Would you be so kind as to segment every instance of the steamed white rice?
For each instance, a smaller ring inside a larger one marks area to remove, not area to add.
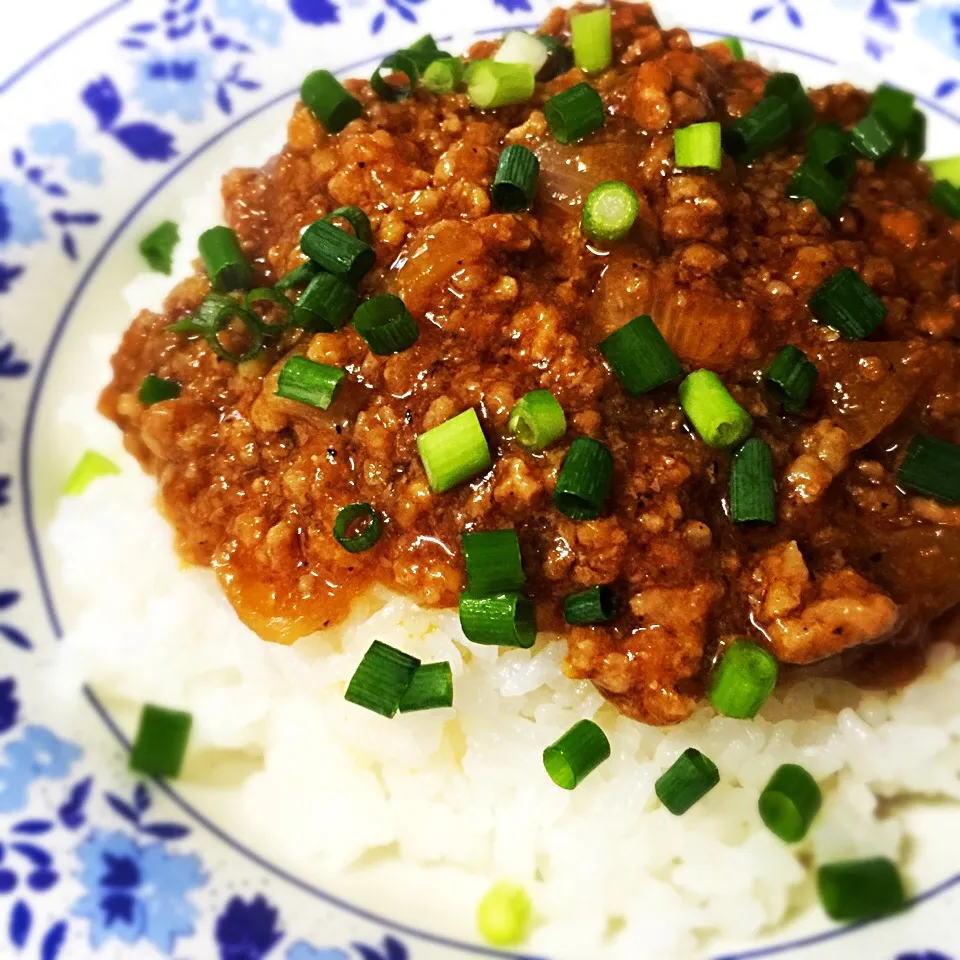
[[[948,644],[932,650],[927,675],[899,694],[871,695],[839,681],[805,681],[777,694],[752,723],[721,718],[706,707],[674,729],[650,728],[620,717],[588,683],[569,681],[560,671],[565,644],[544,636],[530,652],[477,647],[464,640],[454,611],[428,611],[380,591],[361,602],[348,623],[285,648],[263,642],[238,621],[209,570],[184,569],[173,551],[171,530],[156,512],[154,483],[127,460],[122,475],[97,481],[83,496],[63,501],[50,533],[66,586],[81,602],[64,648],[64,677],[89,681],[131,729],[140,704],[147,701],[192,711],[196,722],[183,784],[192,799],[257,850],[300,875],[366,905],[444,933],[475,940],[475,904],[493,881],[507,877],[525,884],[535,903],[536,924],[524,949],[557,957],[685,960],[772,935],[786,924],[804,931],[826,925],[815,903],[811,866],[839,858],[885,855],[899,859],[913,885],[936,880],[960,841],[941,835],[936,848],[907,842],[918,827],[912,805],[883,802],[905,794],[960,801],[960,662]],[[345,685],[373,638],[430,661],[450,660],[455,678],[455,708],[385,720],[343,701]],[[824,785],[825,807],[805,843],[789,848],[764,829],[757,812],[758,794],[777,765],[800,762]],[[584,716],[597,720],[611,740],[613,756],[572,794],[555,787],[542,768],[541,750]],[[696,746],[717,763],[722,783],[683,818],[672,817],[655,801],[654,782],[688,746]],[[70,398],[63,415],[98,446],[104,429],[89,399]],[[168,283],[148,277],[133,286],[132,312]],[[190,206],[200,229],[217,204],[214,184],[206,200]],[[189,223],[181,250],[194,250]]]

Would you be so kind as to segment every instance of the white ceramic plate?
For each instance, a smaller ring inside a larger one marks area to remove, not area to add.
[[[52,682],[58,639],[71,613],[46,552],[43,535],[64,478],[81,451],[71,425],[54,415],[68,394],[87,404],[94,393],[91,338],[118,338],[128,321],[119,292],[141,268],[134,241],[159,220],[179,216],[179,202],[238,161],[261,162],[264,139],[277,149],[301,76],[320,65],[365,76],[379,58],[426,31],[464,46],[472,36],[536,24],[552,4],[535,0],[116,0],[0,83],[0,614],[0,956],[38,959],[170,956],[183,960],[424,960],[493,953],[469,941],[471,930],[453,930],[438,904],[432,932],[413,922],[402,890],[375,899],[342,884],[318,889],[274,864],[270,850],[249,848],[235,826],[226,825],[199,788],[138,781],[125,770],[125,742],[114,720],[91,693]],[[689,28],[698,42],[735,33],[763,62],[799,72],[812,85],[848,78],[869,87],[883,78],[916,91],[930,116],[930,154],[960,153],[960,6],[910,0],[662,0],[661,18]],[[850,930],[829,928],[821,921],[766,944],[733,945],[723,960],[763,957],[884,960],[955,960],[960,954],[960,859],[935,838],[957,832],[960,816],[952,810],[916,825],[923,837],[916,868],[926,891],[904,916]],[[17,10],[28,16],[29,0],[4,0],[0,23]],[[120,440],[106,423],[102,446],[108,453]]]

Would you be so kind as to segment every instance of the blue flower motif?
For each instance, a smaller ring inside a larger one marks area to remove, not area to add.
[[[920,9],[915,21],[917,35],[928,41],[942,52],[955,59],[960,59],[960,8],[955,4],[940,5],[928,4]]]
[[[204,118],[204,103],[212,87],[212,57],[205,53],[185,53],[172,56],[154,55],[139,63],[137,82],[131,94],[149,111],[158,117],[174,112],[184,124],[198,122]]]
[[[198,911],[188,898],[190,892],[204,886],[207,880],[197,855],[168,854],[162,842],[142,846],[122,832],[95,831],[76,851],[81,867],[78,877],[87,892],[73,907],[72,913],[89,921],[90,945],[97,950],[111,937],[132,945],[144,938],[162,953],[171,954],[178,938],[192,934]]]
[[[35,201],[29,191],[25,187],[3,179],[0,183],[0,249],[10,243],[29,246],[45,239],[43,223]]]
[[[341,950],[333,948],[326,949],[314,947],[304,941],[298,941],[288,948],[286,955],[286,960],[349,960],[348,954]]]
[[[3,751],[3,764],[0,768],[0,813],[9,813],[20,809],[26,804],[28,789],[33,782],[39,779],[62,779],[68,776],[73,765],[82,753],[80,748],[59,738],[50,730],[41,726],[31,725],[26,728],[20,738],[8,744]]]
[[[219,949],[219,960],[262,960],[284,936],[278,928],[278,911],[262,895],[258,895],[247,903],[237,896],[231,899],[216,922],[215,936]]]
[[[238,20],[245,26],[249,35],[271,46],[275,46],[280,42],[284,23],[283,15],[254,0],[217,0],[217,12],[222,18]]]
[[[18,716],[19,703],[15,695],[16,685],[15,680],[11,677],[0,680],[0,734],[6,733],[16,725]]]

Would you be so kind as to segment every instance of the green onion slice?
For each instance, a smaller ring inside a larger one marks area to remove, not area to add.
[[[375,266],[376,258],[374,250],[364,241],[323,219],[312,224],[301,236],[301,250],[312,260],[327,271],[355,286]]]
[[[535,74],[529,65],[500,63],[493,60],[484,60],[473,63],[465,76],[468,98],[473,105],[481,109],[491,109],[526,102],[532,97],[535,87]]]
[[[591,720],[581,720],[553,744],[543,751],[543,761],[546,771],[555,784],[566,790],[573,790],[594,770],[603,762],[609,758],[611,751],[609,741],[602,729]]]
[[[751,719],[756,715],[776,685],[778,673],[778,662],[766,649],[748,640],[738,640],[729,646],[714,669],[708,689],[708,699],[717,711],[726,716],[739,719]]]
[[[287,329],[290,323],[290,317],[294,310],[294,306],[286,296],[275,288],[256,288],[248,293],[245,299],[245,309],[255,312],[256,305],[266,303],[278,308],[282,311],[282,319],[275,323],[268,323],[261,315],[260,320],[265,335],[279,336]]]
[[[382,536],[382,522],[378,514],[369,503],[352,503],[340,510],[334,523],[333,534],[338,544],[350,553],[360,553],[372,548]]]
[[[870,160],[876,162],[890,155],[894,150],[897,144],[896,134],[889,127],[884,119],[872,112],[853,127],[850,133],[852,142],[857,151]]]
[[[308,260],[292,270],[279,280],[275,285],[276,290],[283,293],[293,288],[304,287],[320,273],[321,269],[316,263]]]
[[[349,224],[355,236],[361,241],[369,245],[373,243],[373,237],[371,225],[369,218],[363,210],[355,206],[344,206],[334,210],[322,219],[336,226],[340,226],[339,221],[343,221]]]
[[[780,97],[767,97],[723,133],[723,145],[727,153],[739,162],[749,163],[759,158],[782,142],[790,133],[792,126],[792,118],[789,105]]]
[[[802,131],[808,128],[815,118],[816,114],[815,110],[800,79],[796,74],[781,72],[772,75],[767,82],[764,92],[765,97],[777,97],[786,102],[789,108],[791,117],[791,124],[794,130]]]
[[[720,171],[722,164],[722,132],[720,124],[716,122],[703,122],[676,130],[674,136],[675,166],[679,168],[705,168]]]
[[[773,475],[773,463],[770,447],[763,439],[751,438],[746,441],[733,458],[730,483],[730,507],[732,522],[740,524],[752,523],[773,525],[777,520],[776,488]]]
[[[871,112],[883,119],[891,130],[900,135],[906,134],[913,118],[915,95],[883,83],[875,92],[871,106]]]
[[[670,813],[676,816],[683,815],[717,785],[720,780],[719,770],[712,760],[694,748],[689,748],[656,780],[655,789],[657,797]]]
[[[749,436],[753,426],[752,418],[734,399],[716,374],[706,370],[698,370],[686,377],[679,389],[681,407],[703,441],[709,446],[716,448],[725,448],[735,446]]]
[[[534,74],[538,74],[546,63],[550,52],[540,38],[523,31],[511,31],[506,34],[500,47],[494,56],[494,61],[502,63],[525,64],[530,66]]]
[[[462,543],[470,592],[475,595],[502,593],[518,590],[523,586],[525,579],[518,537],[514,530],[499,530],[491,532],[462,534]]]
[[[312,361],[302,356],[294,356],[286,362],[278,378],[276,396],[308,405],[326,411],[332,404],[346,375],[345,370]]]
[[[934,179],[946,181],[955,187],[960,188],[960,156],[941,158],[935,160],[929,161],[927,165],[930,169]]]
[[[925,113],[914,108],[910,124],[903,138],[903,154],[907,157],[914,160],[920,160],[926,152],[927,140],[927,119]]]
[[[623,239],[634,225],[639,214],[639,202],[636,194],[630,186],[620,181],[607,181],[600,184],[591,191],[584,202],[581,225],[583,231],[590,239],[609,242]]]
[[[414,345],[419,337],[419,327],[401,299],[393,295],[385,294],[371,298],[360,305],[353,316],[353,325],[366,342],[372,353],[379,356],[389,356],[403,351]]]
[[[630,396],[638,396],[674,380],[682,374],[681,365],[651,318],[643,314],[612,333],[599,344],[599,348],[615,373],[624,389]]]
[[[738,38],[730,36],[722,39],[720,42],[728,48],[736,61],[742,61],[745,57],[744,49],[741,41]]]
[[[873,292],[853,268],[843,268],[817,288],[810,298],[809,307],[817,321],[827,324],[837,330],[847,339],[857,340],[867,338],[884,322],[888,311],[886,305]]]
[[[134,771],[151,776],[171,778],[177,778],[182,769],[192,726],[192,717],[190,713],[148,704],[142,708],[137,733],[133,742],[128,766]]]
[[[456,91],[462,83],[464,73],[463,62],[457,57],[448,57],[435,60],[426,68],[423,74],[422,81],[425,88],[435,95],[444,95]]]
[[[817,125],[807,137],[806,163],[822,168],[838,180],[845,182],[852,177],[856,169],[856,161],[852,142],[849,133],[833,121]]]
[[[761,818],[770,831],[787,843],[799,842],[805,837],[822,804],[822,794],[816,780],[801,766],[794,764],[785,764],[778,768],[760,795],[758,806]]]
[[[932,188],[929,199],[930,203],[935,206],[951,218],[956,220],[960,219],[960,189],[947,181],[938,181]]]
[[[588,83],[582,82],[547,100],[543,108],[545,116],[551,131],[556,140],[562,144],[566,145],[578,142],[602,128],[605,121],[605,110],[602,98]]]
[[[564,600],[563,609],[565,621],[571,625],[585,625],[609,622],[616,617],[618,610],[618,602],[616,594],[610,586],[600,585],[569,596]]]
[[[108,458],[96,451],[88,450],[82,456],[69,476],[63,488],[63,496],[78,496],[85,492],[92,482],[104,476],[120,474],[120,469],[118,465]]]
[[[249,288],[253,281],[253,271],[242,250],[235,232],[228,227],[218,226],[204,232],[200,237],[198,242],[199,252],[205,264],[212,288],[217,291],[226,292]]]
[[[439,48],[434,37],[430,34],[426,34],[400,52],[412,59],[421,73],[432,63],[439,58],[446,56]]]
[[[405,713],[449,707],[453,706],[453,685],[452,670],[448,661],[429,664],[423,664],[417,670],[410,684],[399,703],[399,713]]]
[[[359,298],[353,287],[338,277],[326,272],[319,272],[309,283],[297,301],[292,318],[293,324],[310,332],[333,332],[342,328],[356,308]]]
[[[209,294],[205,299],[199,310],[199,318],[197,323],[209,345],[220,358],[230,363],[239,364],[253,359],[259,355],[263,347],[264,337],[264,328],[258,316],[240,304],[228,297],[216,294]],[[225,346],[220,339],[220,334],[237,319],[243,324],[247,345],[243,352],[237,353]]]
[[[345,699],[350,702],[390,719],[396,715],[401,701],[411,684],[420,664],[418,659],[379,641],[374,641],[362,659],[347,687]]]
[[[897,866],[887,858],[873,858],[861,860],[830,863],[820,867],[817,874],[817,885],[819,897],[826,912],[832,919],[841,922],[854,922],[893,914],[903,909],[907,905],[902,881]]]
[[[493,946],[506,948],[520,945],[526,938],[532,913],[532,906],[530,898],[525,889],[518,884],[507,881],[499,881],[490,888],[481,900],[477,909],[477,927],[482,938]]]
[[[525,449],[534,452],[541,452],[558,440],[565,434],[567,427],[564,411],[555,396],[548,390],[535,390],[527,394],[516,403],[509,418],[508,429],[518,444]]]
[[[151,373],[146,376],[142,382],[138,392],[138,398],[141,404],[148,406],[161,402],[177,399],[181,393],[181,385],[175,380],[161,378]]]
[[[920,434],[912,439],[898,471],[898,483],[903,489],[950,504],[960,504],[960,446],[928,435]]]
[[[536,80],[546,82],[570,70],[574,64],[573,54],[570,48],[559,39],[550,35],[541,35],[537,37],[548,50],[548,59],[537,75]]]
[[[576,65],[587,73],[598,73],[604,71],[611,65],[613,52],[612,35],[612,17],[611,8],[605,5],[599,9],[572,15],[570,19],[571,41]]]
[[[844,201],[846,190],[844,181],[838,179],[825,168],[813,163],[807,158],[798,168],[789,182],[786,192],[788,197],[795,200],[812,200],[820,213],[827,217],[833,217],[838,213]]]
[[[478,595],[468,590],[461,594],[459,604],[459,617],[462,630],[467,639],[476,644],[528,649],[536,642],[537,628],[534,605],[527,596],[515,591],[486,595]]]
[[[781,349],[763,376],[768,389],[782,405],[788,413],[799,413],[806,404],[818,378],[818,370],[803,351],[792,345],[788,345]]]
[[[573,442],[562,465],[553,497],[554,504],[561,513],[574,520],[593,520],[599,516],[610,491],[613,474],[613,459],[606,445],[590,438],[578,437]]]
[[[308,75],[301,86],[301,100],[330,133],[338,133],[351,121],[361,116],[363,112],[362,104],[346,90],[333,74],[325,70],[318,70]]]
[[[510,145],[501,153],[493,185],[491,191],[494,203],[497,209],[508,212],[530,210],[535,196],[540,166],[539,160],[533,152],[521,145]]]
[[[488,445],[475,410],[471,408],[419,436],[417,441],[419,453],[431,488],[436,492],[445,492],[462,482],[488,469],[492,462]]]
[[[152,270],[168,275],[172,272],[173,257],[175,249],[179,242],[179,228],[177,223],[168,220],[161,223],[140,240],[139,251]]]
[[[371,77],[370,84],[374,91],[381,99],[393,102],[407,99],[412,93],[418,81],[420,71],[414,59],[405,52],[399,51],[384,58]],[[399,76],[404,77],[405,82],[399,83],[394,80]],[[385,78],[384,70],[392,80]]]

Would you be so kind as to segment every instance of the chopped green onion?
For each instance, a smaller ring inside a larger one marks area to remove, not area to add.
[[[822,795],[819,785],[807,770],[797,764],[784,764],[777,769],[760,795],[758,807],[761,818],[770,831],[787,843],[799,842],[805,837],[822,804]]]
[[[792,73],[779,72],[772,75],[767,82],[764,92],[765,98],[776,97],[786,102],[789,108],[791,117],[791,123],[794,130],[801,131],[809,127],[815,118],[816,111],[807,94],[806,89],[797,75]]]
[[[470,592],[476,595],[510,592],[521,588],[525,580],[518,537],[514,530],[500,530],[491,532],[462,534],[462,544]]]
[[[611,66],[613,53],[611,8],[606,5],[600,8],[585,13],[573,14],[570,19],[571,42],[576,65],[587,73],[599,73]]]
[[[918,434],[911,441],[898,471],[898,483],[903,489],[950,504],[960,504],[960,446],[928,435]]]
[[[198,242],[199,252],[205,264],[212,288],[217,291],[228,292],[240,289],[248,289],[253,283],[253,271],[241,248],[235,232],[228,227],[218,226],[204,232],[200,237]]]
[[[255,305],[262,303],[269,303],[283,311],[282,321],[275,323],[267,323],[263,317],[260,318],[264,333],[279,337],[288,328],[291,315],[294,310],[294,306],[286,296],[275,288],[256,288],[248,293],[245,299],[245,309],[255,312]]]
[[[323,219],[312,224],[301,236],[301,250],[312,260],[329,272],[341,278],[351,285],[357,285],[375,264],[376,258],[374,250],[359,238],[337,227]]]
[[[553,496],[553,503],[561,513],[574,520],[592,520],[598,517],[609,494],[613,475],[613,459],[606,445],[590,438],[578,437],[573,442],[564,460]]]
[[[846,182],[852,177],[856,169],[856,162],[850,135],[836,123],[828,122],[819,125],[813,129],[807,139],[806,163],[815,165],[825,170],[838,180]]]
[[[756,715],[776,685],[778,673],[777,660],[764,648],[748,640],[737,640],[726,649],[721,660],[715,667],[709,684],[708,699],[717,711],[726,716],[739,719],[750,719]]]
[[[439,58],[447,55],[439,49],[435,40],[431,34],[426,34],[400,52],[412,59],[421,73],[432,63]]]
[[[325,70],[319,70],[307,75],[301,88],[301,99],[329,133],[338,133],[349,123],[363,114],[362,104],[343,87],[333,74]]]
[[[294,288],[308,285],[321,271],[320,267],[312,261],[308,260],[289,272],[275,284],[275,289],[282,293]]]
[[[420,665],[399,704],[399,712],[406,713],[453,706],[453,686],[452,671],[449,662],[443,662]]]
[[[540,166],[539,160],[533,152],[521,145],[510,145],[501,153],[497,170],[491,192],[495,206],[501,211],[512,212],[530,209],[535,195]]]
[[[499,63],[493,60],[484,60],[472,64],[470,70],[465,76],[468,98],[473,105],[482,109],[491,109],[524,102],[532,97],[535,87],[535,74],[529,65]]]
[[[703,441],[709,446],[716,448],[725,448],[735,446],[749,436],[753,425],[752,418],[734,399],[716,374],[707,370],[699,370],[687,376],[680,386],[679,393],[681,407]]]
[[[897,867],[889,858],[878,858],[830,863],[820,867],[817,874],[817,887],[820,900],[827,914],[834,920],[841,922],[853,922],[889,915],[900,911],[907,905],[902,881]]]
[[[573,54],[570,48],[557,38],[550,35],[541,35],[537,37],[548,50],[548,58],[545,64],[538,73],[536,79],[542,82],[548,81],[570,70],[574,64]]]
[[[960,189],[947,181],[938,181],[932,188],[929,199],[930,203],[955,220],[960,219]]]
[[[617,376],[625,391],[632,396],[643,394],[678,378],[682,372],[681,365],[651,318],[643,314],[612,333],[599,344],[599,348]]]
[[[928,162],[928,166],[935,180],[942,180],[951,184],[955,187],[960,188],[960,156],[936,159]]]
[[[778,97],[767,97],[723,133],[723,145],[727,153],[737,161],[750,163],[780,144],[790,133],[792,126],[792,118],[790,108],[784,100]]]
[[[846,191],[845,183],[834,176],[826,169],[806,159],[800,165],[789,182],[786,193],[793,200],[812,200],[820,213],[828,217],[836,216],[842,206]]]
[[[209,294],[200,308],[198,326],[210,346],[219,357],[228,362],[239,364],[255,358],[263,349],[264,329],[258,316],[235,301],[222,295]],[[219,338],[219,334],[235,320],[239,320],[244,326],[248,344],[246,350],[238,354],[225,347]]]
[[[334,524],[333,535],[338,544],[350,553],[360,553],[372,548],[382,536],[382,522],[378,514],[369,503],[352,503],[339,511]]]
[[[181,393],[181,385],[174,380],[161,378],[151,373],[144,378],[139,389],[138,398],[141,404],[148,406],[161,402],[177,399]]]
[[[893,152],[897,144],[897,138],[884,119],[871,112],[852,128],[850,135],[854,146],[864,157],[875,162],[885,158]]]
[[[370,84],[374,91],[381,99],[393,102],[407,99],[412,93],[419,78],[419,69],[414,59],[401,50],[384,58],[371,77]],[[391,82],[384,78],[383,71],[387,71],[387,75],[395,77],[399,75],[405,78],[405,83],[397,83]]]
[[[462,630],[467,639],[476,644],[528,649],[536,642],[537,627],[534,606],[528,597],[515,591],[489,595],[477,595],[469,591],[461,593],[459,604],[459,617]]]
[[[734,523],[775,524],[777,516],[776,489],[773,474],[772,454],[769,445],[761,438],[752,438],[747,440],[734,456],[731,469],[730,490],[730,513]]]
[[[569,596],[564,600],[563,609],[565,621],[571,625],[584,625],[608,622],[614,619],[618,610],[618,601],[615,593],[609,586],[601,585]]]
[[[705,122],[695,124],[675,131],[674,138],[675,166],[679,168],[705,168],[720,171],[722,164],[722,132],[720,124],[716,122]]]
[[[353,326],[366,342],[372,353],[379,356],[389,356],[403,351],[414,345],[419,338],[419,328],[401,299],[393,295],[385,294],[368,299],[358,307],[353,317]]]
[[[168,275],[172,272],[173,257],[174,251],[179,242],[179,227],[174,221],[164,221],[142,238],[139,245],[139,251],[152,270]]]
[[[543,752],[543,761],[546,771],[555,784],[566,790],[572,790],[603,762],[609,758],[611,752],[608,738],[597,724],[589,720],[581,720]]]
[[[520,446],[533,452],[541,452],[558,440],[565,434],[567,427],[564,411],[554,395],[548,390],[535,390],[527,394],[516,403],[509,418],[508,429]]]
[[[681,816],[697,803],[719,783],[720,775],[717,767],[712,760],[694,748],[689,748],[656,780],[655,789],[657,797],[670,813],[676,816]]]
[[[602,241],[616,241],[624,238],[633,226],[639,214],[639,202],[636,194],[630,186],[620,181],[606,181],[593,189],[584,202],[581,225],[583,231],[590,239]]]
[[[297,301],[292,320],[293,324],[310,332],[333,332],[342,328],[356,308],[359,297],[355,290],[343,280],[329,273],[319,272],[309,283]]]
[[[532,904],[529,896],[522,886],[508,881],[499,881],[490,888],[481,900],[477,909],[477,927],[482,938],[494,947],[510,947],[520,945],[526,938],[532,912]]]
[[[602,128],[605,121],[605,111],[603,101],[599,94],[587,82],[582,82],[548,99],[543,107],[546,120],[555,139],[562,144],[567,145],[578,142]]]
[[[82,456],[69,476],[63,488],[63,496],[78,496],[85,492],[91,483],[104,476],[120,474],[120,468],[111,460],[96,451],[88,450]]]
[[[914,95],[883,83],[875,92],[871,106],[871,112],[884,120],[887,126],[897,134],[904,135],[909,128],[913,117],[915,99]]]
[[[726,46],[730,51],[735,61],[742,61],[745,57],[744,49],[741,41],[738,38],[730,36],[723,39],[719,42]]]
[[[435,95],[443,95],[451,93],[458,89],[463,79],[464,70],[462,61],[456,57],[448,57],[435,60],[426,68],[423,74],[422,81],[425,88]]]
[[[927,140],[927,119],[925,114],[918,109],[914,109],[910,124],[903,138],[903,152],[906,157],[915,160],[920,160],[926,152]]]
[[[885,320],[888,311],[886,305],[873,292],[853,268],[843,268],[818,287],[810,298],[809,307],[817,321],[827,324],[840,332],[845,338],[853,340],[864,339],[873,333]]]
[[[326,411],[332,404],[346,375],[345,370],[312,361],[302,356],[294,356],[286,362],[278,378],[276,392],[276,396],[308,405]]]
[[[492,462],[488,445],[475,410],[471,408],[419,436],[417,440],[418,450],[431,488],[436,492],[445,492],[462,482],[488,469]]]
[[[367,244],[372,244],[373,238],[371,224],[368,216],[363,210],[355,206],[343,206],[326,215],[323,220],[339,227],[338,220],[346,221],[351,227],[356,238]]]
[[[344,698],[350,702],[390,719],[396,715],[401,701],[420,665],[420,660],[379,641],[374,641],[366,652],[348,685]]]
[[[764,374],[767,387],[779,401],[788,413],[798,413],[803,409],[818,379],[817,367],[808,359],[806,353],[794,346],[790,345],[782,348]]]
[[[499,63],[528,64],[536,75],[544,67],[550,52],[540,38],[522,31],[510,31],[506,35],[494,58]]]
[[[128,766],[134,771],[151,776],[171,778],[177,778],[182,769],[192,726],[192,714],[146,703],[141,711],[137,733],[133,742]]]

